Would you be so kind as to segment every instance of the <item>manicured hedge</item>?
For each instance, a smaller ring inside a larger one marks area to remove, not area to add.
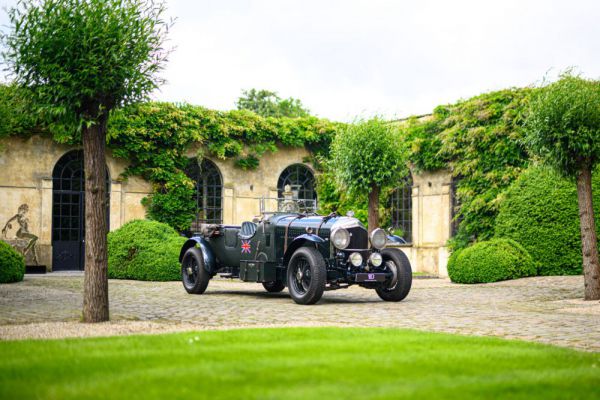
[[[157,281],[180,280],[179,252],[186,238],[180,236],[174,229],[163,223],[147,220],[135,220],[127,223],[120,228],[108,234],[108,274],[109,278]]]
[[[526,248],[538,265],[538,275],[568,275],[581,274],[582,260],[576,183],[563,178],[549,168],[537,166],[525,171],[509,188],[500,206],[499,214],[496,220],[496,237],[512,238]],[[596,225],[599,229],[600,203],[600,173],[595,171],[593,188]]]
[[[448,263],[448,271],[450,279],[457,283],[485,283],[518,278],[535,275],[536,267],[529,253],[515,241],[508,239],[493,239],[489,241],[480,242],[464,249],[455,251],[451,256]]]
[[[0,283],[9,283],[22,281],[25,273],[25,261],[23,256],[11,246],[4,241],[0,241]]]

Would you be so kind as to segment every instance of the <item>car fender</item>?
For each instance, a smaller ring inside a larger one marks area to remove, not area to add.
[[[286,250],[284,254],[283,262],[286,266],[294,252],[299,248],[308,244],[314,244],[316,248],[320,244],[325,243],[324,239],[314,234],[310,234],[306,233],[308,234],[303,234],[295,238],[290,244]]]
[[[201,237],[195,236],[186,241],[182,247],[179,258],[180,263],[182,262],[185,252],[190,248],[195,247],[199,247],[203,256],[204,266],[205,270],[213,276],[216,272],[216,259],[212,250],[207,240]]]
[[[387,238],[388,243],[397,244],[407,244],[407,241],[403,238],[399,236],[395,235],[388,235]]]

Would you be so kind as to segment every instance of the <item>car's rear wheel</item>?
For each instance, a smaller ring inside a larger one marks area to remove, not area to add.
[[[325,289],[326,279],[326,269],[325,262],[322,256],[316,249],[309,247],[302,247],[295,251],[288,264],[287,273],[288,290],[292,298],[296,303],[306,305],[314,304],[319,301],[322,296]]]
[[[276,293],[280,292],[285,288],[285,284],[281,281],[277,280],[278,281],[264,282],[262,284],[266,291],[272,293]]]
[[[185,253],[181,264],[182,278],[182,282],[186,291],[191,294],[202,294],[206,289],[211,275],[206,271],[202,254],[200,249],[196,247],[191,247]]]
[[[412,282],[412,272],[409,260],[403,252],[397,249],[389,248],[391,249],[385,249],[381,252],[386,272],[392,272],[392,278],[388,280],[380,287],[375,290],[380,298],[386,301],[398,302],[404,299],[408,294],[411,288]]]

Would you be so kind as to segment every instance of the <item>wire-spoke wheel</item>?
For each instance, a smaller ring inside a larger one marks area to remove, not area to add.
[[[301,247],[293,254],[288,265],[287,272],[288,289],[292,298],[296,303],[306,305],[313,304],[319,301],[323,294],[326,282],[326,271],[325,262],[322,256],[316,249],[309,247]]]
[[[193,294],[202,294],[207,288],[210,276],[204,267],[204,261],[200,248],[193,247],[188,249],[184,255],[181,265],[182,281],[184,287],[187,292]]]
[[[392,277],[383,283],[381,287],[377,288],[376,291],[380,298],[386,301],[391,301],[395,302],[403,300],[408,294],[411,288],[412,282],[412,272],[409,260],[403,252],[397,249],[390,248],[382,250],[382,254],[386,272],[390,272]]]

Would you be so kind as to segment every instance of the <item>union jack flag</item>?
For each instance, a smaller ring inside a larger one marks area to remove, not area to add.
[[[250,254],[251,252],[251,246],[249,241],[247,240],[243,240],[242,243],[241,248],[241,252],[244,253]]]

